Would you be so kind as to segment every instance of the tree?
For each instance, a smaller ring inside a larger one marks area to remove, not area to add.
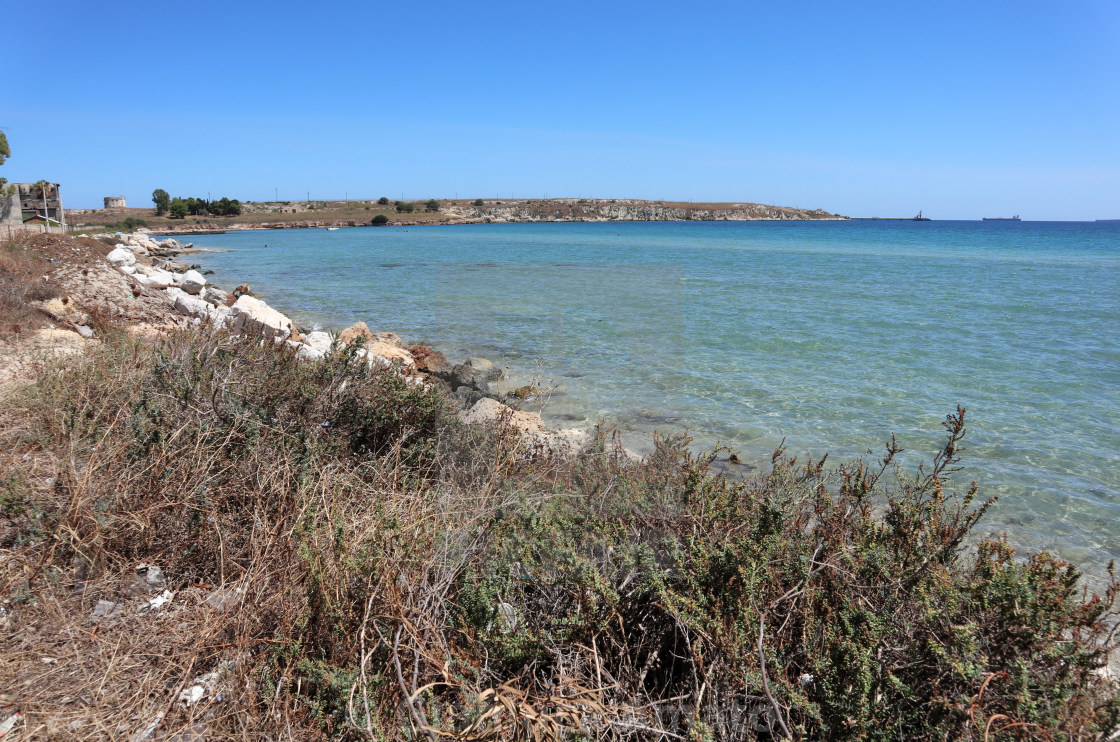
[[[384,226],[388,224],[389,220],[387,216],[383,214],[379,214],[374,216],[370,223],[374,226]]]
[[[187,202],[180,198],[177,197],[171,201],[169,207],[169,217],[175,219],[182,219],[187,216],[189,209]]]
[[[472,206],[478,207],[482,207],[484,205],[484,201],[480,198],[472,202]]]
[[[440,207],[440,203],[435,199],[431,199],[425,203],[425,211],[430,212],[438,212]]]
[[[155,189],[152,194],[152,200],[156,207],[156,215],[158,216],[167,212],[170,205],[171,200],[168,192],[162,189]]]
[[[397,202],[396,206],[396,210],[400,213],[412,213],[415,207],[412,203],[402,202]]]
[[[0,165],[2,165],[10,155],[10,150],[8,141],[5,134],[0,130]],[[5,178],[0,177],[0,188],[2,188],[6,185],[7,181]]]
[[[376,202],[380,205],[388,205],[389,201],[388,197],[382,196]]]

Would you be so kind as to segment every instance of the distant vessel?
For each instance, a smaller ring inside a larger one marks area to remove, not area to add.
[[[1019,215],[1016,215],[1012,217],[987,217],[981,219],[984,221],[1013,221],[1017,222],[1021,220]]]
[[[913,216],[913,221],[931,221],[931,219],[927,218],[922,215],[922,211],[919,211],[918,215],[914,217]]]
[[[326,227],[326,230],[329,231],[336,231],[340,228],[336,226],[331,226],[333,227]]]

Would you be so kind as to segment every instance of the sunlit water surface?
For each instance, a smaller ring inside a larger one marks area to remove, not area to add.
[[[931,458],[942,437],[940,422],[959,403],[969,411],[962,483],[978,478],[982,494],[1002,500],[984,521],[987,530],[1007,531],[1016,545],[1051,549],[1098,574],[1120,547],[1120,225],[1097,223],[866,222],[724,223],[690,222],[502,225],[254,231],[192,238],[197,246],[225,250],[196,258],[225,289],[247,280],[260,296],[304,325],[340,328],[358,320],[443,350],[454,363],[469,355],[485,356],[506,368],[512,386],[537,382],[553,389],[543,413],[552,426],[617,425],[629,447],[648,451],[653,430],[689,430],[700,447],[724,443],[747,460],[763,461],[783,439],[790,451],[847,460],[880,448],[893,432],[906,449],[906,469]]]

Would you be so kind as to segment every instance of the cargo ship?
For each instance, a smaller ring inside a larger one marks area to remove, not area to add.
[[[987,217],[981,219],[984,221],[1014,221],[1016,222],[1021,221],[1019,214],[1011,217]]]

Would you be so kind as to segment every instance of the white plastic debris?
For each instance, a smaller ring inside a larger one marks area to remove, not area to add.
[[[209,672],[195,678],[178,696],[179,701],[189,706],[205,698],[214,692],[219,676],[218,672]]]
[[[14,713],[1,723],[0,724],[0,738],[3,738],[10,734],[22,717],[22,715],[18,713]]]
[[[143,613],[155,610],[159,610],[172,600],[173,594],[170,590],[164,590],[162,593],[149,600],[140,607],[140,612]]]

